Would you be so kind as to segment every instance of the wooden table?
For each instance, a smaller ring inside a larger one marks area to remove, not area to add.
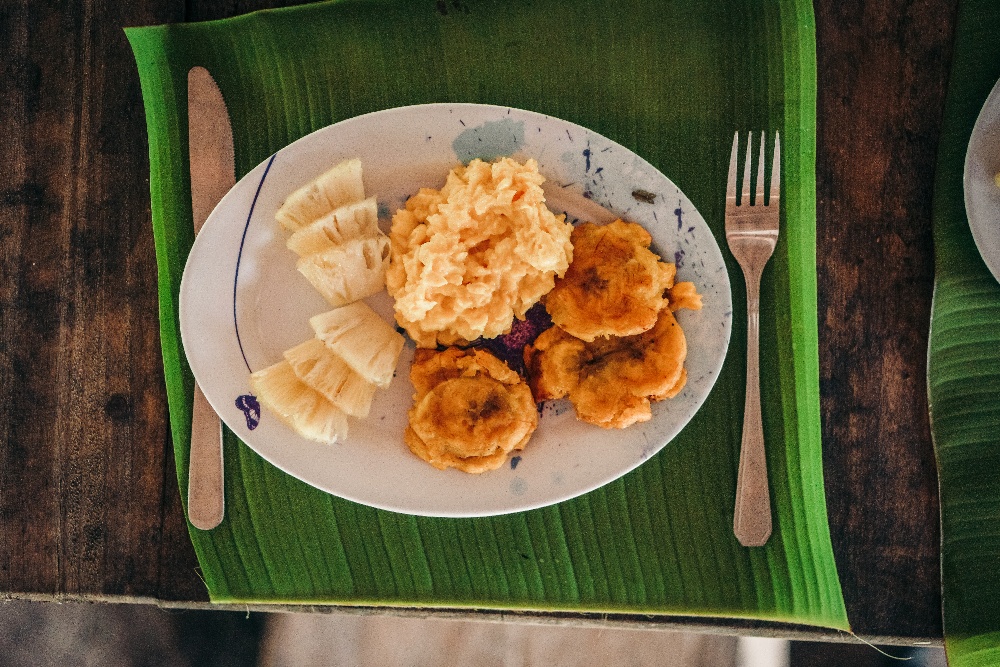
[[[0,516],[0,595],[20,598],[138,600],[195,607],[208,601],[182,515],[170,441],[157,326],[156,268],[150,218],[147,142],[138,76],[122,27],[218,18],[292,2],[143,0],[127,3],[86,0],[65,11],[25,0],[0,4],[0,156]],[[936,150],[947,82],[957,0],[906,0],[818,2],[816,9],[819,72],[818,129],[818,261],[821,391],[826,487],[833,542],[850,620],[857,635],[881,642],[941,641],[937,483],[927,412],[925,365],[933,276],[930,213]],[[774,624],[621,616],[610,622],[649,623],[739,632],[837,638],[827,633]],[[561,615],[573,622],[599,622],[586,616]]]

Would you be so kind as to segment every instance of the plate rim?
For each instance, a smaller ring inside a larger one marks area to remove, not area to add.
[[[998,107],[998,125],[1000,125],[1000,78],[994,84],[979,110],[969,138],[963,165],[963,201],[968,225],[978,252],[983,261],[995,280],[1000,281],[1000,248],[993,250],[986,247],[986,240],[983,235],[979,216],[972,214],[972,200],[971,187],[973,176],[971,172],[978,135],[984,131],[983,125],[987,111],[994,106]],[[1000,216],[996,222],[1000,225]]]

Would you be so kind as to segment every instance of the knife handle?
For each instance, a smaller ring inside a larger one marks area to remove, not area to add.
[[[188,506],[188,517],[193,526],[202,530],[211,530],[220,524],[224,515],[224,482],[221,420],[210,404],[199,386],[195,382],[189,469]]]

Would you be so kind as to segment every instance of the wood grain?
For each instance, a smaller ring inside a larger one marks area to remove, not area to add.
[[[939,0],[930,2],[820,3],[816,7],[819,81],[818,112],[818,275],[822,412],[826,486],[835,553],[851,623],[858,634],[922,637],[941,635],[937,482],[927,414],[926,357],[933,278],[933,251],[931,239],[931,196],[955,16],[954,2]]]
[[[169,538],[172,557],[192,574],[196,564],[188,537],[164,532],[164,488],[177,487],[172,474],[158,336],[155,257],[149,219],[148,164],[144,117],[137,77],[122,25],[174,21],[182,18],[167,5],[90,2],[64,14],[35,3],[3,8],[3,81],[0,89],[8,125],[0,135],[10,177],[4,176],[0,207],[3,230],[2,347],[0,397],[6,409],[0,432],[3,460],[0,469],[0,544],[5,545],[0,589],[8,593],[93,597],[153,597],[159,593],[160,563],[156,556]]]
[[[0,4],[0,101],[5,123],[0,137],[0,366],[0,595],[21,597],[144,598],[192,607],[207,600],[182,514],[169,435],[158,335],[155,257],[150,223],[147,144],[138,76],[121,27],[218,18],[285,2],[147,0],[123,4],[87,0],[59,10],[51,3]],[[864,2],[816,3],[819,74],[818,243],[822,409],[827,493],[835,551],[853,630],[862,636],[940,638],[936,479],[926,411],[925,360],[932,285],[931,190],[957,0]],[[712,628],[765,633],[770,624],[713,621]],[[622,622],[670,624],[678,620],[622,617]]]
[[[0,458],[0,543],[6,552],[0,562],[0,585],[5,590],[22,590],[26,584],[49,591],[58,588],[58,541],[52,538],[60,507],[58,485],[51,472],[57,458],[54,446],[37,446],[55,439],[56,419],[37,419],[40,414],[54,415],[59,406],[51,391],[58,372],[59,324],[66,311],[60,288],[65,233],[53,219],[63,210],[62,189],[48,190],[38,162],[28,160],[33,150],[59,151],[59,143],[38,123],[44,90],[41,67],[27,56],[29,18],[25,7],[0,7],[0,61],[3,65],[0,94],[14,131],[0,132],[0,149],[6,157],[0,170],[0,371],[0,403],[6,412],[0,424],[3,445]]]

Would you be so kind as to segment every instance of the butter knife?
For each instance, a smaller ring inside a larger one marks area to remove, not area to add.
[[[207,69],[197,66],[190,69],[188,75],[188,98],[189,150],[192,206],[195,236],[199,232],[206,219],[222,197],[235,185],[235,164],[232,132],[228,111],[220,90]],[[203,530],[214,529],[224,517],[224,477],[221,421],[196,382],[194,394],[189,471],[188,502],[188,517],[192,525]]]

